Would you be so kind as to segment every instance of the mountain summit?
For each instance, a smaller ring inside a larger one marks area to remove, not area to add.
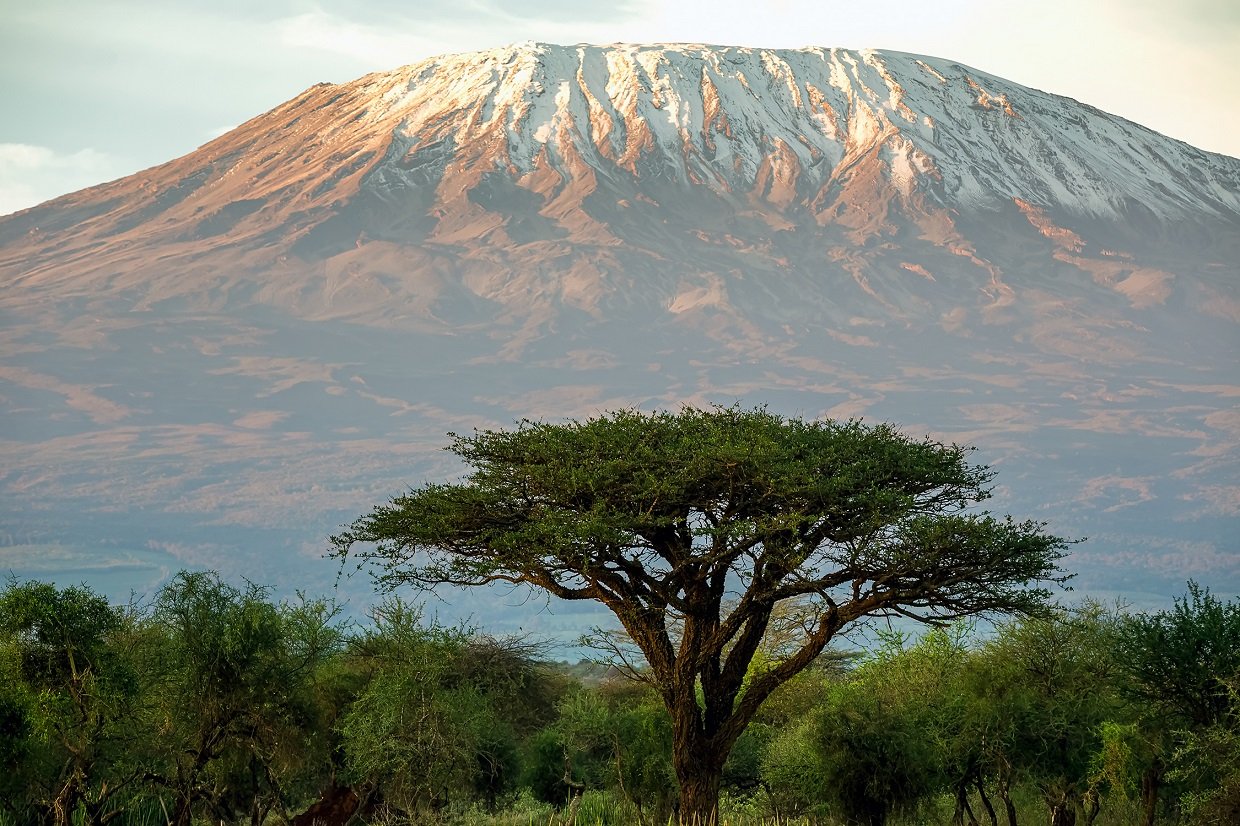
[[[795,270],[805,252],[855,279],[860,289],[899,311],[920,311],[906,300],[910,273],[958,271],[976,276],[995,302],[1011,297],[1001,278],[1013,249],[1040,235],[1094,275],[1154,302],[1166,289],[1166,276],[1147,274],[1133,284],[1102,250],[1150,253],[1151,262],[1176,260],[1181,243],[1220,262],[1240,259],[1240,161],[1198,150],[1069,99],[1038,92],[947,60],[889,52],[810,49],[791,51],[697,46],[557,46],[530,43],[479,53],[442,57],[339,85],[320,85],[172,163],[29,210],[0,224],[5,268],[37,266],[44,281],[143,274],[156,299],[241,273],[280,273],[289,291],[265,285],[264,298],[314,316],[390,317],[390,300],[412,301],[423,316],[439,315],[438,302],[466,277],[477,283],[467,290],[526,313],[510,289],[513,273],[524,272],[528,287],[594,313],[612,299],[628,303],[626,274],[652,267],[662,274],[645,291],[670,308],[719,292],[713,274],[760,265]],[[399,271],[423,272],[417,291],[384,278]],[[985,233],[1012,236],[1007,249],[982,253]],[[197,274],[191,286],[177,275],[185,268]],[[459,258],[444,272],[447,250]],[[204,256],[228,265],[203,267]]]
[[[505,426],[516,416],[574,416],[623,405],[766,401],[793,414],[866,415],[981,444],[989,460],[1017,464],[1009,478],[1065,532],[1107,537],[1093,558],[1099,581],[1133,575],[1143,588],[1194,560],[1240,586],[1237,548],[1240,374],[1240,160],[1196,149],[1094,108],[943,59],[882,51],[742,49],[699,45],[558,46],[533,43],[437,58],[339,85],[321,84],[175,161],[0,219],[0,313],[6,345],[0,367],[0,403],[14,428],[4,445],[4,517],[15,547],[96,547],[95,522],[116,520],[103,534],[148,566],[150,553],[227,569],[253,530],[273,531],[277,547],[305,547],[400,483],[452,471],[430,458],[444,431],[474,424]],[[51,512],[89,513],[92,527],[53,520]],[[287,575],[288,557],[270,553],[273,579]]]

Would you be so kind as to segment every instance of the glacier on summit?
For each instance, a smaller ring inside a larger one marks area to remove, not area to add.
[[[610,163],[635,173],[641,160],[645,171],[734,193],[749,192],[765,164],[782,164],[774,174],[808,193],[829,183],[852,157],[877,149],[907,193],[915,185],[943,204],[992,204],[1015,197],[1084,214],[1123,218],[1134,200],[1163,216],[1206,209],[1228,215],[1240,210],[1240,173],[1234,160],[1197,150],[1132,123],[1065,98],[1032,90],[948,60],[893,52],[828,49],[770,50],[689,45],[667,46],[567,47],[530,43],[482,53],[437,58],[363,80],[367,94],[373,95],[372,117],[400,117],[398,133],[409,138],[408,154],[450,138],[460,145],[507,144],[493,160],[528,173],[542,153],[556,169],[573,163],[577,152],[595,169]]]

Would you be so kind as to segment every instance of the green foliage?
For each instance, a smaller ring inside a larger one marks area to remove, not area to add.
[[[959,729],[961,713],[958,676],[966,651],[967,629],[937,630],[925,635],[910,648],[904,635],[888,634],[882,647],[846,678],[830,686],[813,736],[827,799],[848,823],[883,824],[891,813],[911,810],[938,792],[972,779],[972,766],[953,760],[959,756],[953,740]]]
[[[575,790],[610,790],[630,802],[639,822],[665,823],[675,798],[675,777],[671,761],[671,732],[668,718],[657,696],[644,684],[616,680],[604,682],[598,689],[571,691],[560,702],[558,721],[538,739],[529,774],[541,799],[561,803],[570,798]]]
[[[955,513],[988,497],[989,469],[967,464],[965,448],[909,439],[887,425],[785,419],[762,409],[688,409],[678,413],[613,412],[588,421],[553,424],[524,421],[513,431],[483,431],[455,438],[449,448],[474,468],[464,485],[427,485],[378,508],[333,539],[341,556],[348,555],[357,542],[377,544],[375,551],[352,551],[386,566],[386,583],[481,583],[498,578],[525,582],[570,597],[596,598],[574,587],[613,565],[640,565],[650,576],[667,569],[670,561],[653,538],[682,543],[705,562],[724,549],[739,545],[772,554],[790,570],[806,571],[827,564],[896,571],[924,588],[925,574],[945,566],[958,570],[929,607],[970,610],[1039,610],[1048,593],[1028,583],[1053,578],[1064,542],[1040,533],[1039,526]],[[843,557],[830,547],[864,538],[868,540]],[[972,581],[966,572],[981,566],[990,574],[984,583]],[[414,552],[426,553],[426,563],[414,562]]]
[[[482,697],[471,687],[449,689],[441,683],[443,671],[434,660],[413,659],[407,668],[385,670],[374,677],[340,721],[350,779],[377,787],[386,802],[404,811],[445,803],[452,795],[470,789],[479,770],[478,758],[487,724],[493,723]]]
[[[1224,603],[1194,582],[1189,581],[1187,595],[1175,600],[1171,610],[1130,615],[1118,626],[1119,666],[1130,681],[1125,690],[1158,711],[1164,724],[1177,727],[1207,727],[1219,721],[1230,711],[1230,698],[1225,681],[1240,673],[1240,600]]]
[[[1186,786],[1182,802],[1188,822],[1197,826],[1226,826],[1240,822],[1240,675],[1225,681],[1230,703],[1229,711],[1213,724],[1201,730],[1185,732],[1181,744],[1173,756],[1172,778]]]
[[[1115,659],[1111,646],[1115,616],[1095,605],[1080,610],[1022,621],[1010,626],[983,650],[983,668],[987,678],[984,724],[993,745],[989,757],[997,772],[1033,782],[1052,813],[1084,808],[1097,793],[1096,755],[1102,750],[1104,725],[1123,714],[1122,703],[1115,689]]]
[[[5,810],[10,814],[23,810],[37,799],[38,772],[32,759],[39,746],[36,733],[36,709],[37,695],[23,678],[21,671],[21,652],[12,639],[6,635],[5,643],[0,649],[0,799]]]
[[[122,614],[105,600],[84,587],[57,588],[49,583],[31,582],[23,585],[10,584],[0,601],[0,632],[15,645],[19,653],[21,674],[31,685],[58,690],[80,682],[90,675],[96,680],[116,680],[118,676],[99,666],[111,656],[107,642],[123,625]]]
[[[244,813],[261,821],[270,810],[281,811],[310,792],[329,759],[322,709],[315,694],[318,671],[342,645],[341,631],[332,626],[334,610],[321,600],[279,605],[270,602],[267,589],[251,584],[239,589],[211,573],[181,573],[158,594],[151,617],[147,665],[152,683],[151,716],[160,744],[151,774],[174,796],[171,815],[176,824],[188,824],[198,813],[229,821]]]
[[[820,777],[830,791],[832,801],[849,824],[884,824],[891,809],[915,803],[933,789],[938,767],[934,749],[920,728],[920,709],[891,707],[861,684],[842,686],[830,699],[816,735],[820,761]]]
[[[7,779],[0,782],[4,803],[11,813],[25,817],[36,811],[41,819],[67,824],[78,810],[86,823],[97,823],[117,804],[114,793],[132,779],[133,767],[126,764],[132,732],[122,723],[136,701],[138,687],[135,672],[126,657],[125,634],[129,626],[127,615],[85,587],[56,588],[52,583],[10,583],[0,598],[0,761],[8,768]]]
[[[1117,625],[1114,644],[1119,673],[1118,689],[1132,701],[1136,714],[1129,739],[1135,743],[1128,771],[1140,773],[1147,818],[1152,817],[1161,802],[1178,802],[1186,812],[1197,813],[1213,810],[1202,801],[1226,799],[1230,774],[1214,770],[1225,760],[1221,746],[1231,741],[1236,721],[1232,687],[1240,675],[1240,601],[1223,602],[1190,580],[1187,594],[1175,600],[1170,610],[1127,615]]]
[[[772,815],[777,818],[787,818],[825,811],[829,800],[829,792],[819,775],[821,763],[817,734],[821,724],[821,712],[816,710],[803,720],[782,729],[772,737],[763,755],[761,773]]]
[[[1158,745],[1152,742],[1139,723],[1108,720],[1102,723],[1099,729],[1100,748],[1092,757],[1090,769],[1092,777],[1118,795],[1124,798],[1135,798],[1140,792],[1143,772],[1154,763],[1158,755]]]
[[[513,786],[520,772],[517,737],[527,735],[553,714],[552,690],[547,687],[531,657],[532,649],[517,640],[487,638],[464,629],[423,624],[421,609],[392,597],[375,612],[372,627],[351,645],[350,659],[364,680],[353,701],[338,723],[350,781],[375,790],[387,810],[410,813],[443,808],[453,800],[479,795],[492,807]]]
[[[7,797],[13,795],[13,786],[6,784],[16,779],[31,748],[31,740],[33,733],[33,722],[31,718],[30,698],[20,681],[14,678],[13,673],[8,667],[0,666],[0,779],[0,792]]]
[[[570,768],[566,763],[564,750],[558,730],[549,728],[536,732],[527,739],[523,748],[520,784],[536,799],[544,803],[563,805],[568,801],[572,791],[564,779]]]

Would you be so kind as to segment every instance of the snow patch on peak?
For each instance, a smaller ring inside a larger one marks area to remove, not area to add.
[[[436,57],[375,80],[377,107],[398,121],[394,129],[408,136],[453,135],[458,146],[482,139],[505,147],[493,165],[528,172],[544,152],[553,160],[574,155],[601,169],[609,165],[684,182],[697,181],[735,192],[751,191],[776,148],[800,167],[798,185],[810,190],[833,181],[840,163],[874,153],[886,160],[891,181],[905,198],[919,192],[944,204],[966,203],[996,209],[1016,198],[1043,207],[1058,207],[1080,214],[1122,219],[1137,203],[1157,215],[1172,216],[1204,207],[1223,214],[1240,212],[1240,161],[1201,151],[1072,100],[1034,90],[946,59],[890,51],[829,49],[771,50],[689,43],[560,46],[530,41],[477,53]]]

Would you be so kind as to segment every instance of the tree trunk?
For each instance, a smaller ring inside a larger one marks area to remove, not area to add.
[[[52,815],[52,822],[57,826],[71,826],[74,814],[81,796],[80,786],[76,774],[67,781],[56,796],[51,805]]]
[[[957,826],[965,826],[966,818],[968,826],[979,826],[968,800],[968,780],[963,780],[956,784],[955,790],[956,802],[955,811],[953,817],[953,823]]]
[[[1143,814],[1142,826],[1154,826],[1157,811],[1158,801],[1162,778],[1162,763],[1156,756],[1152,765],[1141,776],[1141,802]]]
[[[722,769],[706,763],[691,763],[684,765],[678,759],[676,767],[679,790],[678,823],[682,826],[718,826],[718,804]]]
[[[333,778],[332,783],[321,793],[320,798],[316,801],[304,812],[292,818],[290,822],[291,826],[344,826],[359,809],[360,801],[353,787],[338,785]]]
[[[718,801],[723,767],[732,743],[722,741],[711,736],[718,733],[718,725],[710,725],[710,712],[699,707],[694,685],[686,681],[678,689],[667,705],[672,723],[672,760],[678,786],[677,822],[683,826],[718,826]],[[709,695],[705,700],[708,708],[712,705]]]
[[[1076,807],[1074,803],[1065,797],[1050,806],[1050,826],[1075,826],[1076,822]]]
[[[585,788],[585,784],[574,781],[572,777],[572,764],[566,752],[564,761],[565,769],[562,780],[569,789],[570,797],[565,822],[569,826],[575,826],[577,812],[579,808]]]
[[[1005,759],[1001,759],[996,781],[996,790],[1003,804],[1008,826],[1018,826],[1016,810],[1010,796],[1011,779],[1011,766]]]
[[[192,826],[194,805],[200,798],[188,786],[175,790],[177,794],[173,813],[169,820],[170,826]]]
[[[1085,826],[1092,826],[1100,811],[1101,805],[1101,801],[1096,789],[1092,788],[1084,795],[1082,802],[1082,807],[1085,820]]]
[[[576,826],[576,821],[577,813],[581,803],[583,794],[581,787],[572,787],[570,801],[566,815],[565,822],[569,826]]]
[[[1016,809],[1007,790],[1005,788],[1001,794],[1008,826],[1018,826],[1018,822],[1017,818]]]
[[[980,799],[986,811],[991,826],[998,826],[998,822],[996,812],[985,790],[983,777],[979,774],[976,779],[976,784]]]

